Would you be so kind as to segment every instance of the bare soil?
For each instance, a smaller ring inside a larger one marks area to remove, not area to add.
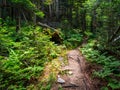
[[[63,75],[60,75],[61,78],[65,80],[65,83],[64,84],[60,84],[56,82],[53,86],[51,90],[61,90],[61,89],[58,88],[62,87],[62,90],[94,90],[99,90],[98,83],[101,83],[97,80],[91,80],[91,76],[90,78],[92,70],[95,70],[89,65],[91,64],[88,64],[82,55],[79,51],[79,50],[76,49],[74,50],[69,51],[67,55],[68,59],[68,65],[62,67],[62,70],[65,71],[65,70],[69,72],[68,73]]]

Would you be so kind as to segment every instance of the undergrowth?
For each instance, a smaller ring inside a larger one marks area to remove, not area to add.
[[[65,34],[63,34],[64,42],[62,42],[66,45],[67,49],[68,47],[69,49],[78,47],[82,42],[83,40],[83,35],[80,29],[69,29],[69,31],[67,30],[63,30],[61,31]]]
[[[45,65],[46,62],[50,62],[54,59],[58,57],[61,52],[61,48],[50,41],[50,36],[44,34],[42,29],[40,28],[42,27],[36,26],[37,27],[30,26],[20,27],[22,28],[18,31],[20,32],[16,32],[16,28],[14,26],[2,25],[4,26],[0,27],[0,90],[25,90],[28,88],[26,87],[31,87],[38,83],[38,78],[41,76],[44,69]],[[48,83],[52,81],[50,79]],[[39,89],[41,90],[40,87]]]
[[[94,71],[93,75],[94,77],[98,77],[107,82],[108,82],[107,85],[101,88],[103,90],[109,90],[111,88],[112,90],[116,90],[120,89],[120,81],[119,83],[120,79],[120,61],[114,57],[110,55],[107,54],[107,52],[102,53],[98,50],[94,49],[97,47],[99,47],[99,44],[96,43],[98,42],[94,40],[92,41],[91,41],[87,44],[81,48],[79,49],[83,52],[82,53],[89,62],[96,63],[102,67],[100,70]]]

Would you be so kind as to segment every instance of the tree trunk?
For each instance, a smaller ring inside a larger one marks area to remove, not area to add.
[[[0,8],[0,18],[2,18],[1,16],[2,10],[0,6]]]
[[[49,6],[49,14],[51,18],[52,16],[52,8],[50,4]]]
[[[33,22],[35,26],[36,24],[36,22],[37,18],[35,14],[34,13]]]
[[[58,0],[56,0],[56,17],[58,20],[59,16],[59,4]]]
[[[82,27],[83,33],[86,29],[86,12],[85,10],[82,14]]]
[[[96,10],[93,10],[91,22],[91,32],[95,33],[96,27],[97,27],[96,18]]]
[[[11,19],[14,20],[14,7],[11,7]]]
[[[16,16],[16,21],[17,25],[16,26],[16,32],[17,34],[20,28],[21,19],[20,12],[20,11],[17,7]]]

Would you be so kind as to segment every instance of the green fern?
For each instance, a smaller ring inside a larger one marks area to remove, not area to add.
[[[114,89],[118,89],[120,88],[120,84],[118,80],[120,79],[117,80],[118,77],[119,79],[120,74],[119,69],[120,71],[120,61],[117,59],[115,57],[106,55],[106,52],[102,54],[101,53],[100,51],[94,49],[93,47],[95,46],[95,42],[93,41],[87,44],[87,45],[80,49],[85,56],[87,60],[93,63],[95,63],[99,65],[101,65],[102,68],[101,69],[94,72],[93,73],[94,76],[97,77],[104,79],[108,82],[107,86],[102,88],[102,90],[108,90],[109,87],[113,89],[114,90]],[[113,79],[116,78],[116,80]]]

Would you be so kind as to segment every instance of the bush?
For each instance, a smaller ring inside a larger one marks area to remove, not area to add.
[[[70,32],[64,31],[62,32],[65,34],[64,39],[64,44],[69,48],[75,48],[79,46],[80,46],[81,42],[82,44],[83,38],[83,34],[80,33],[80,30],[73,29],[73,30],[68,31]]]
[[[48,62],[49,62],[58,56],[61,52],[60,48],[52,42],[50,40],[50,36],[43,34],[41,28],[37,26],[35,27],[32,26],[22,27],[17,34],[15,31],[15,27],[4,26],[0,28],[0,49],[2,50],[0,54],[0,88],[1,90],[10,89],[10,90],[17,89],[22,90],[26,89],[26,87],[39,81],[36,80],[40,77],[40,76],[44,68],[45,63]],[[7,51],[4,51],[5,50]]]
[[[107,53],[108,52],[102,53],[99,51],[94,49],[95,46],[97,46],[96,41],[92,41],[90,42],[86,45],[80,49],[85,56],[87,60],[93,63],[97,63],[97,64],[102,66],[102,69],[94,72],[93,75],[96,77],[100,77],[98,78],[104,79],[108,82],[107,86],[103,88],[112,88],[113,90],[115,89],[119,89],[120,87],[120,81],[119,83],[120,77],[119,79],[120,75],[120,61],[117,59],[115,57],[106,55]],[[104,90],[106,89],[101,88]]]

